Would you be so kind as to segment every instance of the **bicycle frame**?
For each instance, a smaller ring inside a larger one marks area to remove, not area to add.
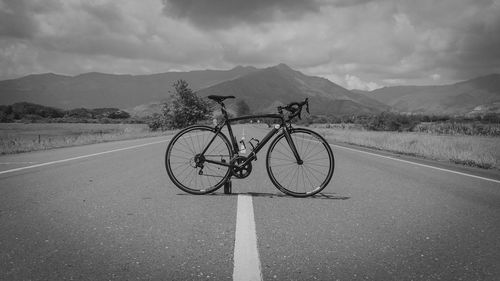
[[[246,160],[239,165],[242,167],[246,165],[250,162],[256,159],[257,154],[267,143],[272,138],[283,128],[283,133],[296,159],[298,164],[302,164],[303,161],[301,160],[294,143],[289,132],[290,129],[282,114],[272,114],[254,115],[242,116],[235,118],[229,118],[224,106],[222,104],[222,112],[224,117],[223,121],[216,125],[216,133],[207,145],[200,155],[203,156],[219,133],[222,133],[222,129],[227,126],[228,131],[233,152],[233,154],[238,155],[239,151],[238,144],[232,130],[231,123],[237,121],[254,119],[259,118],[269,118],[280,119],[280,124],[276,124],[272,129],[257,145],[248,156]],[[216,161],[208,159],[204,159],[205,162],[234,168],[232,164],[220,161]]]

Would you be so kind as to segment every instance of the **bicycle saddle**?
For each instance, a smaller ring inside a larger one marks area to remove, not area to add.
[[[210,95],[208,96],[207,97],[207,98],[215,101],[219,103],[225,100],[225,99],[236,98],[233,96],[222,96],[214,95]]]

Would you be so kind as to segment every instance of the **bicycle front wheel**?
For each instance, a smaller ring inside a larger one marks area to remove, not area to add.
[[[177,187],[186,192],[193,194],[206,194],[214,191],[221,187],[228,179],[231,175],[229,167],[221,164],[207,162],[207,160],[229,164],[233,155],[230,144],[226,136],[221,133],[217,133],[215,129],[207,126],[192,126],[181,131],[172,139],[167,148],[165,159],[166,170],[171,180]]]
[[[267,153],[266,162],[266,166],[269,177],[275,186],[284,193],[297,197],[306,197],[311,196],[323,190],[328,184],[333,176],[334,168],[334,157],[330,145],[317,133],[308,129],[296,128],[289,131],[292,141],[302,162],[299,164],[284,133],[280,135],[271,143]]]

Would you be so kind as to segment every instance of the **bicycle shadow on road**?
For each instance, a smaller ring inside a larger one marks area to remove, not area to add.
[[[319,193],[315,195],[308,197],[303,198],[293,197],[285,194],[279,193],[271,193],[253,192],[235,193],[227,194],[220,192],[216,192],[214,193],[206,194],[206,196],[228,196],[245,195],[249,195],[253,197],[276,198],[302,199],[312,199],[335,200],[347,200],[351,198],[347,196],[343,196],[333,193]],[[185,193],[179,193],[176,195],[193,196],[200,196],[198,195],[193,195]]]
[[[275,197],[280,198],[304,199],[316,199],[337,200],[347,200],[351,197],[343,196],[333,193],[319,193],[315,195],[308,197],[302,198],[289,196],[289,195],[278,193],[269,193],[253,192],[250,192],[246,193],[240,193],[242,194],[246,194],[250,195],[254,197],[258,197],[275,198]]]

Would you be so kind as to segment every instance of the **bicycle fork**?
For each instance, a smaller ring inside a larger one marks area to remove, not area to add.
[[[285,137],[286,140],[289,145],[296,160],[298,165],[302,165],[303,164],[303,160],[301,159],[296,147],[290,134],[287,128],[284,128],[283,130]]]

